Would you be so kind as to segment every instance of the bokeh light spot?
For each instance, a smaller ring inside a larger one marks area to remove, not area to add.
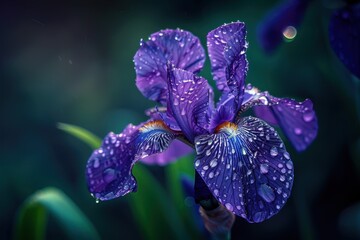
[[[296,36],[297,35],[297,31],[295,27],[291,26],[287,26],[283,31],[283,34],[285,41],[289,42],[293,40]]]

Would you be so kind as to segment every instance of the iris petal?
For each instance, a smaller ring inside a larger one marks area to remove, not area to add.
[[[90,192],[96,199],[103,200],[109,200],[126,194],[130,192],[136,191],[136,181],[131,172],[132,166],[136,161],[134,157],[135,152],[134,145],[134,141],[138,133],[138,128],[130,124],[124,130],[121,134],[110,133],[105,137],[101,146],[99,149],[95,150],[87,162],[86,171],[88,186]]]
[[[234,78],[229,85],[233,85],[237,81],[236,86],[242,85],[245,80],[245,76],[247,71],[247,62],[245,52],[247,47],[246,36],[246,28],[244,23],[240,22],[234,22],[236,23],[226,24],[211,31],[207,36],[207,45],[211,64],[211,68],[214,79],[216,81],[217,87],[220,91],[229,91],[230,89],[228,85],[229,73],[233,75]],[[241,90],[242,86],[239,87]]]
[[[195,144],[197,155],[195,163],[195,167],[213,194],[227,209],[251,222],[261,222],[269,218],[278,212],[284,205],[290,194],[293,182],[293,166],[290,156],[286,150],[282,141],[274,129],[263,121],[253,117],[246,117],[240,121],[238,125],[231,123],[224,124],[218,128],[218,132],[210,135],[202,135],[195,138]]]
[[[94,151],[87,163],[86,170],[88,186],[89,190],[96,199],[103,200],[108,200],[125,195],[130,192],[136,191],[137,186],[136,181],[132,173],[132,167],[138,160],[154,154],[160,153],[166,150],[176,135],[167,128],[163,122],[159,121],[152,121],[136,126],[130,125],[125,128],[123,132],[119,134],[109,133],[104,139],[100,148]]]
[[[140,48],[135,55],[134,59],[136,74],[136,84],[139,90],[146,97],[151,100],[157,101],[165,105],[167,97],[167,76],[166,65],[169,60],[175,67],[184,69],[193,72],[197,72],[202,69],[205,59],[205,52],[198,38],[193,35],[189,32],[181,30],[173,30],[167,29],[155,33],[150,36],[148,41],[142,42]]]
[[[168,109],[176,120],[182,131],[189,141],[193,141],[194,136],[205,132],[207,128],[210,98],[212,90],[204,78],[196,76],[192,73],[181,69],[172,69],[169,74],[169,96]]]
[[[255,114],[259,117],[272,124],[277,123],[298,152],[303,151],[313,142],[317,134],[318,128],[318,124],[312,101],[309,98],[302,102],[298,102],[292,99],[284,98],[277,98],[269,95],[266,97],[267,101],[267,105],[265,100],[261,102],[263,105],[254,108]]]
[[[330,22],[329,31],[330,39],[330,43],[334,51],[343,64],[348,68],[351,73],[360,78],[360,12],[360,3],[357,3],[335,11],[332,16]]]

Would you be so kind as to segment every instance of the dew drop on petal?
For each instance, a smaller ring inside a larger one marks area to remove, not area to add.
[[[233,211],[233,207],[230,203],[226,203],[225,206],[229,211]]]
[[[197,168],[200,164],[200,160],[196,160],[195,165]]]
[[[269,168],[268,164],[260,164],[260,171],[263,175],[264,174],[268,173]]]
[[[291,170],[293,168],[293,164],[292,161],[289,161],[286,163],[286,167]]]
[[[309,122],[313,120],[314,118],[314,112],[311,111],[303,114],[303,119],[305,122]]]
[[[284,152],[283,155],[288,161],[290,158],[290,156],[288,152]]]
[[[294,128],[294,132],[297,136],[298,135],[302,134],[302,130],[299,128]]]
[[[276,157],[278,155],[278,151],[276,147],[274,145],[270,150],[270,154],[272,157]]]
[[[215,167],[217,166],[218,162],[219,161],[215,158],[211,160],[210,163],[210,167],[214,168]]]
[[[265,219],[266,215],[266,213],[264,212],[255,212],[257,213],[253,214],[253,221],[257,223],[260,222],[261,222]]]

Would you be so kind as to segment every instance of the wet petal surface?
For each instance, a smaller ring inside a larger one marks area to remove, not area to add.
[[[251,222],[261,222],[269,218],[278,212],[284,205],[290,194],[294,175],[292,162],[289,154],[286,150],[283,143],[274,129],[264,122],[259,119],[252,117],[246,117],[240,121],[238,125],[231,123],[224,124],[218,128],[216,134],[198,136],[195,140],[195,144],[197,155],[195,163],[195,167],[198,172],[214,195],[227,209]]]
[[[169,75],[169,96],[168,109],[170,109],[173,116],[176,120],[182,131],[189,141],[193,141],[194,136],[205,132],[207,128],[207,122],[210,99],[212,89],[204,78],[196,76],[193,73],[179,69],[173,69]]]
[[[138,132],[138,128],[130,124],[121,134],[110,133],[105,137],[100,148],[94,151],[87,163],[86,169],[86,173],[89,191],[96,199],[103,200],[109,200],[126,194],[130,192],[136,191],[136,181],[131,172],[132,167],[135,162],[134,153],[135,155],[134,142]]]
[[[158,120],[149,122],[136,126],[130,125],[120,134],[109,133],[104,139],[100,148],[94,151],[87,163],[86,173],[89,190],[94,197],[99,200],[108,200],[125,195],[130,192],[136,191],[136,181],[131,171],[133,166],[138,160],[154,154],[164,152],[168,147],[176,135],[170,131],[163,122]]]
[[[247,69],[247,62],[245,53],[247,48],[245,23],[240,22],[236,22],[234,23],[226,24],[209,32],[207,36],[207,44],[211,65],[212,73],[217,86],[220,91],[225,91],[229,90],[228,82],[230,74],[235,77],[229,82],[231,86],[236,86],[243,85]]]
[[[136,74],[136,84],[138,88],[144,96],[152,100],[160,102],[165,105],[167,97],[167,74],[166,65],[169,60],[175,67],[184,69],[193,72],[197,72],[202,69],[205,59],[205,53],[203,48],[200,43],[199,39],[189,32],[178,29],[174,30],[167,29],[158,32],[151,35],[148,41],[141,41],[140,48],[135,55],[134,59]]]

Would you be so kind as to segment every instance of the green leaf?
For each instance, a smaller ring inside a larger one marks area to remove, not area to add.
[[[145,239],[190,239],[175,207],[173,203],[166,193],[164,189],[148,170],[138,163],[133,169],[134,176],[136,177],[138,185],[138,192],[130,195],[128,198],[132,208],[134,217],[142,230]]]
[[[92,224],[75,204],[61,191],[55,188],[49,187],[36,192],[27,199],[20,208],[19,213],[17,217],[15,237],[16,240],[31,239],[45,239],[45,234],[47,218],[48,214],[55,218],[67,235],[69,239],[100,239],[98,234]]]
[[[101,144],[101,139],[89,131],[85,129],[78,126],[73,125],[69,124],[62,123],[58,123],[57,126],[60,129],[81,140],[85,143],[87,144],[93,149],[99,148]]]
[[[186,226],[192,234],[192,235],[196,236],[196,239],[200,238],[201,234],[196,226],[192,213],[192,209],[185,205],[185,197],[183,187],[181,183],[181,176],[183,175],[194,176],[194,155],[190,155],[177,160],[177,161],[166,166],[165,170],[165,174],[167,181],[167,187],[170,192],[171,197],[176,207],[178,212],[180,212],[182,220],[186,225]]]

